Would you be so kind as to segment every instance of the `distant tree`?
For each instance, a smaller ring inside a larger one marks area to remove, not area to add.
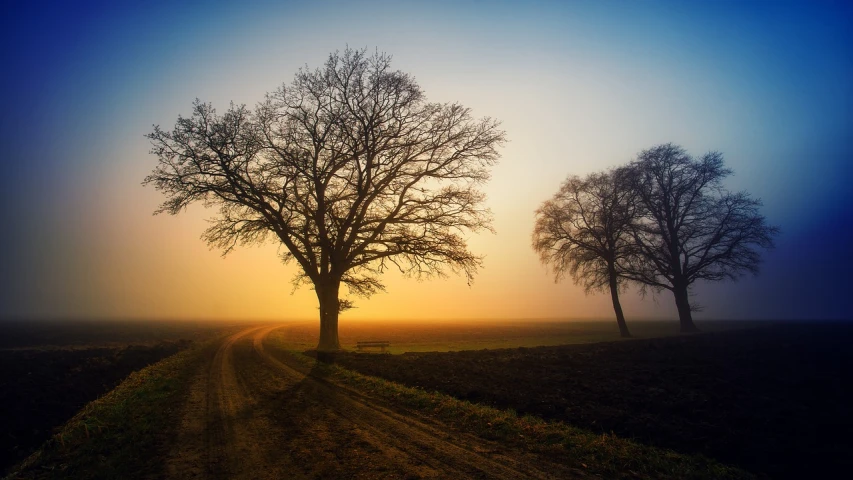
[[[721,181],[733,172],[724,166],[722,155],[712,151],[695,160],[677,145],[663,144],[641,152],[630,166],[633,187],[640,210],[638,219],[631,228],[638,255],[630,257],[635,261],[626,266],[625,276],[651,288],[671,290],[674,294],[682,332],[697,331],[692,316],[689,295],[691,285],[698,280],[718,281],[737,278],[747,272],[757,274],[760,261],[759,248],[773,248],[773,239],[779,229],[768,225],[758,210],[762,203],[745,192],[732,193],[723,188]]]
[[[391,69],[389,55],[348,49],[330,55],[323,69],[299,71],[292,83],[267,96],[254,111],[233,104],[224,115],[217,115],[211,105],[196,101],[191,118],[180,117],[171,133],[156,126],[148,137],[160,162],[143,184],[151,184],[168,197],[157,212],[176,214],[195,201],[220,210],[202,239],[228,253],[237,244],[260,243],[271,237],[284,246],[283,262],[295,260],[301,269],[293,284],[311,283],[318,297],[320,316],[319,351],[339,351],[338,322],[339,312],[352,306],[351,300],[341,299],[340,284],[346,285],[350,293],[366,297],[384,288],[378,276],[391,266],[415,278],[461,271],[471,280],[483,258],[469,252],[464,233],[491,228],[491,216],[477,187],[489,178],[489,168],[500,158],[497,149],[506,139],[496,120],[473,120],[468,109],[458,104],[429,103],[412,76]]]
[[[556,282],[567,274],[571,275],[575,283],[583,284],[587,293],[591,291],[609,289],[618,326],[622,337],[630,337],[619,299],[619,289],[622,279],[622,266],[632,253],[633,245],[629,227],[634,220],[636,205],[632,188],[624,168],[601,173],[593,173],[584,178],[569,176],[554,196],[542,204],[536,211],[533,235],[533,248],[539,255],[541,262],[554,270]]]

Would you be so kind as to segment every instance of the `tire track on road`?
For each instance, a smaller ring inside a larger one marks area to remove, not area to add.
[[[453,478],[535,479],[556,478],[578,478],[577,471],[561,465],[544,462],[533,454],[512,450],[472,435],[455,432],[440,422],[409,415],[353,389],[315,375],[297,361],[288,364],[286,352],[280,360],[270,353],[264,343],[270,333],[284,325],[247,328],[224,338],[203,369],[197,372],[184,408],[180,433],[173,446],[166,470],[171,478]]]
[[[167,472],[171,478],[295,478],[290,473],[282,471],[286,464],[279,463],[271,465],[258,474],[257,467],[268,463],[261,455],[258,445],[264,443],[265,431],[269,426],[253,415],[257,402],[252,391],[240,377],[234,358],[235,346],[242,341],[248,341],[252,334],[261,327],[254,327],[243,330],[224,338],[205,368],[196,374],[184,411],[181,431],[167,463]]]
[[[396,412],[347,387],[305,373],[271,355],[264,347],[264,340],[277,326],[253,332],[253,347],[266,363],[290,378],[300,378],[302,382],[316,397],[325,399],[329,408],[359,429],[368,432],[379,441],[377,446],[391,458],[410,457],[414,463],[428,466],[436,476],[446,477],[511,479],[524,478],[555,478],[554,469],[561,471],[560,478],[577,477],[577,471],[553,464],[548,472],[540,470],[532,463],[522,463],[508,456],[498,454],[486,456],[480,453],[505,449],[471,435],[451,434],[446,427],[442,428]]]

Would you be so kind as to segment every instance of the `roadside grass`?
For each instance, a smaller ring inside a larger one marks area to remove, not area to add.
[[[518,416],[514,410],[502,410],[461,400],[438,392],[409,387],[379,378],[360,374],[337,365],[322,364],[296,350],[278,334],[269,336],[270,345],[289,355],[314,373],[334,380],[381,399],[487,439],[541,454],[558,462],[605,478],[624,479],[751,479],[753,475],[743,470],[725,465],[703,456],[682,454],[666,449],[646,445],[611,434],[597,434],[560,422],[549,422],[533,416]]]
[[[151,461],[162,454],[161,450],[180,425],[175,420],[179,413],[192,376],[215,346],[212,341],[206,341],[131,374],[116,388],[83,408],[38,450],[11,471],[6,479],[30,479],[75,478],[81,479],[156,478],[163,476],[163,463]]]

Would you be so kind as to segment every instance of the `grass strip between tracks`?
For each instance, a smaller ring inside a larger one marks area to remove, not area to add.
[[[131,374],[116,388],[85,406],[37,451],[11,471],[5,479],[32,478],[76,478],[80,479],[151,478],[162,477],[162,462],[152,460],[163,454],[160,450],[179,425],[178,416],[189,387],[190,379],[216,346],[216,341],[206,341]]]
[[[316,373],[417,413],[439,420],[463,431],[473,433],[483,438],[541,454],[563,464],[574,467],[605,478],[644,479],[744,479],[755,478],[752,474],[738,468],[725,465],[703,456],[682,454],[667,449],[646,445],[611,434],[598,434],[560,422],[548,422],[534,416],[518,416],[514,410],[502,410],[461,400],[445,394],[407,386],[377,377],[364,375],[337,365],[315,364],[315,360],[271,339],[272,345],[285,350],[301,363],[314,368]]]

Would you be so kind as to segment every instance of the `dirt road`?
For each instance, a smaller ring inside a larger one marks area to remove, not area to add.
[[[195,378],[182,416],[180,433],[167,460],[167,471],[172,478],[484,478],[506,479],[527,478],[576,478],[578,472],[447,427],[430,419],[413,416],[322,377],[299,362],[288,360],[288,355],[273,355],[264,340],[276,327],[265,326],[245,329],[225,339],[207,365]]]

